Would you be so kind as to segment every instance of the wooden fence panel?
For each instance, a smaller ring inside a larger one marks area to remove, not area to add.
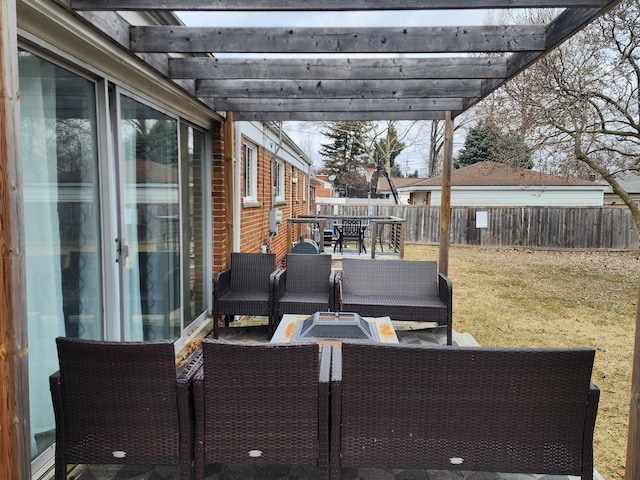
[[[638,248],[636,228],[629,210],[622,207],[496,207],[488,208],[454,207],[451,213],[450,244],[463,245],[557,249],[633,250]],[[439,244],[440,218],[440,207],[386,204],[382,205],[347,205],[335,207],[337,215],[353,215],[394,216],[405,219],[405,242]],[[476,216],[479,211],[487,212],[488,228],[477,228]],[[334,205],[320,205],[320,215],[330,215],[334,213]]]

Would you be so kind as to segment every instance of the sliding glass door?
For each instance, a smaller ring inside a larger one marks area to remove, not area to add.
[[[209,299],[207,291],[211,247],[210,228],[210,171],[207,166],[209,141],[204,131],[112,84],[87,76],[26,50],[20,50],[21,134],[28,335],[29,391],[31,456],[33,473],[44,469],[54,453],[55,425],[48,379],[58,368],[55,338],[61,336],[94,339],[143,341],[162,339],[179,340],[178,345],[205,323]]]
[[[47,378],[58,369],[55,337],[60,336],[101,339],[104,331],[103,321],[102,268],[97,162],[96,115],[96,86],[94,82],[21,49],[19,56],[19,65],[21,100],[21,148],[23,163],[24,220],[29,354],[29,387],[32,458],[37,457],[53,443],[55,427]]]
[[[178,132],[178,120],[122,93],[119,97],[119,162],[120,172],[122,244],[124,248],[121,264],[123,268],[123,283],[124,331],[126,340],[176,339],[181,335],[181,286],[180,191]]]

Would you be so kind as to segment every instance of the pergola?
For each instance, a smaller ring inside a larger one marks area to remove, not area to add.
[[[183,58],[168,58],[168,75],[176,81],[195,81],[195,95],[215,110],[233,112],[233,120],[287,121],[358,120],[445,120],[445,136],[439,269],[446,272],[448,268],[448,242],[450,226],[450,180],[453,145],[453,119],[482,99],[615,5],[619,0],[413,0],[101,0],[70,0],[70,6],[77,11],[123,10],[146,11],[244,11],[249,12],[332,11],[405,10],[431,10],[559,8],[559,14],[546,25],[437,26],[368,28],[323,26],[310,28],[248,28],[169,26],[131,26],[129,33],[130,50],[139,54],[183,54]],[[640,305],[637,320],[627,459],[626,479],[640,479],[640,463],[637,458],[640,445]],[[250,54],[239,58],[216,58],[216,54]],[[281,54],[281,58],[260,58],[264,54]],[[319,58],[318,54],[335,54],[330,58]]]
[[[428,0],[139,0],[66,0],[70,7],[99,29],[105,20],[98,18],[97,11],[175,11],[318,12],[393,10],[415,11],[420,10],[464,10],[534,8],[559,8],[558,15],[546,25],[526,25],[383,27],[335,27],[331,25],[310,28],[286,27],[275,28],[191,27],[182,25],[132,26],[115,40],[182,85],[188,85],[199,99],[217,111],[233,112],[233,120],[289,121],[360,120],[444,120],[446,128],[444,152],[440,268],[446,271],[448,265],[449,209],[450,176],[453,146],[453,120],[537,60],[617,4],[620,0]],[[640,463],[636,457],[640,446],[640,328],[636,328],[636,343],[630,415],[626,479],[640,479]],[[3,157],[11,157],[15,137],[0,147]],[[265,54],[278,54],[277,58],[263,58]],[[13,60],[4,62],[6,71]],[[6,55],[11,52],[4,46],[2,53]],[[236,57],[218,54],[245,54]]]

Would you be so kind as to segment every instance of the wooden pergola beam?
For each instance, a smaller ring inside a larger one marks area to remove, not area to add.
[[[481,90],[481,80],[475,80],[327,80],[321,81],[305,80],[203,80],[197,83],[196,95],[200,97],[207,96],[249,98],[316,99],[336,99],[365,98],[369,99],[384,98],[401,98],[406,97],[427,99],[436,98],[479,97]]]
[[[397,0],[393,1],[379,0],[316,0],[312,1],[296,0],[70,0],[70,6],[75,10],[127,10],[131,11],[154,10],[197,11],[337,11],[380,10],[475,9],[536,8],[565,8],[598,7],[606,3],[602,0],[461,0],[454,2],[447,0]]]
[[[235,112],[234,119],[240,121],[312,121],[316,122],[327,121],[334,121],[397,120],[441,120],[445,119],[445,112],[441,111],[404,111],[315,111],[311,112],[291,111],[260,112],[256,111],[244,112]]]
[[[329,58],[232,58],[191,57],[169,59],[169,75],[175,79],[230,79],[234,80],[253,79],[273,80],[278,79],[319,80],[365,80],[369,79],[390,80],[431,79],[504,79],[507,73],[507,59],[503,57],[458,57],[436,58]]]
[[[540,25],[503,25],[499,26],[421,27],[356,27],[296,28],[276,27],[272,28],[256,27],[251,28],[166,26],[131,26],[130,31],[131,50],[140,53],[309,53],[315,54],[330,53],[371,53],[378,54],[504,52],[517,52],[544,51],[546,43],[546,28]]]
[[[335,99],[325,99],[321,101],[313,99],[261,98],[236,98],[214,97],[206,102],[217,111],[250,112],[340,112],[369,112],[384,111],[395,112],[404,111],[411,112],[457,110],[462,109],[463,99],[432,99],[416,98],[386,99],[357,98]]]

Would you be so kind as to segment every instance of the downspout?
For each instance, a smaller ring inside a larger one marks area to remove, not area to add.
[[[282,145],[282,122],[279,122],[278,125],[278,144],[272,156],[271,161],[272,170],[271,181],[271,210],[275,210],[277,201],[276,198],[276,192],[275,177],[277,169],[276,159],[277,155],[281,149]],[[270,231],[268,248],[271,252],[271,245],[272,241],[276,234],[274,231]],[[283,174],[286,179],[286,174],[283,168]],[[283,178],[283,185],[286,185]],[[271,212],[270,215],[271,218]]]
[[[234,227],[233,234],[233,252],[240,252],[241,226],[242,179],[241,158],[242,150],[241,135],[240,124],[236,120],[234,123],[235,142],[234,163],[234,184],[233,207],[233,223]]]

